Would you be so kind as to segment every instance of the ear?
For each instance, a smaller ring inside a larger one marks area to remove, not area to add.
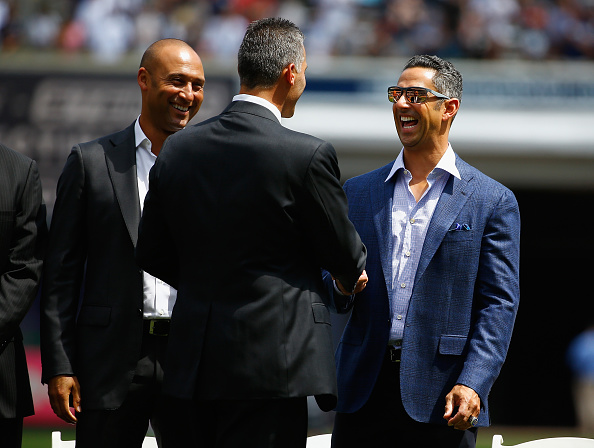
[[[289,85],[293,86],[295,84],[296,72],[296,67],[294,63],[291,63],[288,65],[283,69],[282,76],[286,81]]]
[[[442,117],[442,121],[447,121],[451,120],[455,116],[459,109],[460,105],[460,101],[456,98],[452,98],[444,101],[444,111]]]
[[[150,80],[150,76],[148,72],[144,67],[140,67],[138,71],[137,78],[138,84],[141,90],[144,91],[148,90],[149,86],[148,87]]]

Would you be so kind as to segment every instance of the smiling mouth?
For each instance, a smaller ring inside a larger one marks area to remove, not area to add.
[[[185,107],[174,103],[172,104],[173,108],[174,108],[182,112],[187,112],[189,109],[189,107]]]
[[[417,125],[418,124],[418,120],[412,117],[405,116],[401,116],[403,117],[400,117],[401,125],[403,129],[411,128]]]

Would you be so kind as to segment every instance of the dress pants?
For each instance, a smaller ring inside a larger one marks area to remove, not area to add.
[[[3,448],[21,448],[22,440],[23,422],[23,418],[22,417],[18,418],[0,418],[0,446]]]
[[[308,416],[306,397],[292,398],[239,400],[189,400],[185,401],[169,398],[166,405],[173,411],[166,418],[167,431],[163,433],[163,448],[300,448],[306,448]]]
[[[388,353],[382,365],[380,373],[370,397],[366,404],[359,410],[353,413],[336,413],[332,442],[332,448],[359,448],[364,447],[401,448],[472,448],[476,446],[477,429],[473,428],[465,431],[460,431],[446,425],[428,424],[415,421],[406,413],[401,400],[400,389],[400,363],[391,361]],[[445,399],[443,405],[445,411]]]
[[[77,413],[76,436],[76,448],[140,448],[145,437],[150,423],[155,433],[159,446],[162,446],[162,420],[165,413],[176,411],[166,409],[162,401],[161,388],[163,376],[163,368],[167,343],[167,336],[152,335],[145,331],[143,338],[140,358],[138,362],[132,382],[125,400],[119,408],[112,410],[84,410],[84,390],[81,398],[83,403],[83,412]]]

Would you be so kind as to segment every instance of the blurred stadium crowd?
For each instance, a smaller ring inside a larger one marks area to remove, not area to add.
[[[594,59],[594,0],[271,0],[0,0],[0,51],[51,50],[62,52],[89,52],[104,62],[115,62],[123,55],[132,51],[143,51],[149,44],[162,37],[177,37],[191,43],[203,57],[235,57],[248,22],[262,17],[281,16],[294,21],[306,34],[308,55],[367,56],[406,56],[419,53],[434,53],[446,58],[506,59],[517,58],[540,60],[559,59]]]

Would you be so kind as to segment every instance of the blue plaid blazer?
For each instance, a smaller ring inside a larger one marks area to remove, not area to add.
[[[456,383],[473,388],[481,398],[482,409],[478,426],[489,426],[488,396],[505,360],[519,303],[519,255],[520,219],[517,201],[511,191],[455,156],[461,179],[450,176],[438,203],[428,229],[416,275],[405,327],[400,373],[402,403],[409,414],[415,421],[448,424],[443,418],[446,395]],[[391,321],[388,293],[391,289],[392,265],[391,213],[394,181],[384,182],[392,167],[391,163],[379,169],[347,181],[344,187],[349,201],[349,215],[368,250],[366,271],[369,277],[367,288],[350,302],[335,294],[330,307],[339,312],[352,312],[336,352],[338,388],[338,412],[353,412],[361,408],[368,399],[378,376],[388,341]]]

